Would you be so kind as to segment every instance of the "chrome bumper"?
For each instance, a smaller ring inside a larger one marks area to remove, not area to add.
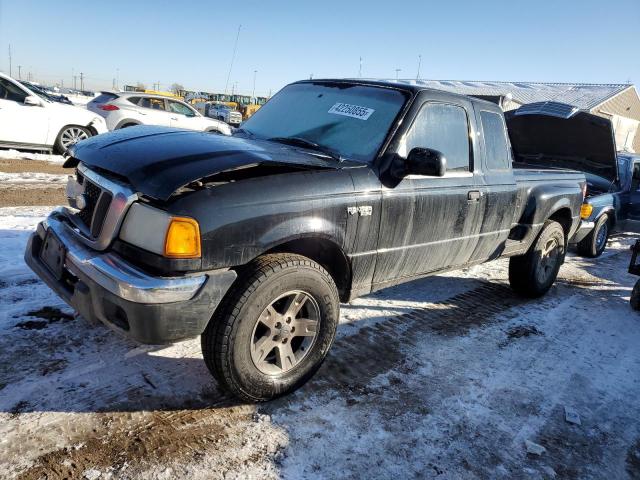
[[[595,227],[595,222],[591,222],[583,220],[580,223],[578,228],[570,239],[570,243],[577,243],[583,240],[588,234],[592,232]]]
[[[82,243],[68,225],[57,218],[55,212],[38,226],[38,233],[43,239],[47,229],[51,230],[63,244],[66,250],[65,266],[69,272],[76,276],[80,274],[90,278],[97,284],[118,297],[131,302],[152,304],[167,303],[189,300],[194,297],[207,279],[207,274],[199,274],[181,277],[154,277],[131,265],[115,254],[96,251],[90,249]]]

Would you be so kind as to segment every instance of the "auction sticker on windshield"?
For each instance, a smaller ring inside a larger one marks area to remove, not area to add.
[[[329,109],[328,113],[346,116],[362,120],[366,120],[373,114],[375,110],[370,108],[354,105],[343,103],[336,103]]]

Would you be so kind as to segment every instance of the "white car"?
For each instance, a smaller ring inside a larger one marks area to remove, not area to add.
[[[231,128],[224,122],[207,118],[203,116],[192,107],[184,102],[171,98],[159,95],[148,94],[137,92],[102,92],[87,104],[87,109],[104,117],[110,131],[137,125],[157,125],[181,128],[193,130],[220,133],[227,135],[231,135]]]
[[[58,153],[64,153],[71,145],[94,135],[107,132],[106,124],[103,118],[83,108],[51,101],[44,96],[40,96],[9,76],[0,73],[0,146],[4,147],[35,150],[54,150]]]

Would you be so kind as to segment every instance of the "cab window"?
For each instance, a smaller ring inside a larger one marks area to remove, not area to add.
[[[3,78],[0,78],[0,100],[6,100],[18,102],[23,103],[28,94],[23,90],[16,85],[9,81]]]
[[[504,170],[509,168],[510,160],[505,125],[502,116],[496,113],[487,111],[481,111],[480,114],[484,137],[486,161],[488,170]]]
[[[445,156],[447,163],[447,171],[464,172],[470,171],[470,141],[468,119],[466,112],[462,107],[450,104],[429,102],[423,105],[405,138],[407,155],[415,147],[427,148],[439,151]]]

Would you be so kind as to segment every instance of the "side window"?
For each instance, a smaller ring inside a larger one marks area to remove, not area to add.
[[[149,98],[150,109],[151,108],[155,110],[165,110],[165,103],[164,99],[153,98]]]
[[[26,92],[11,82],[5,79],[0,78],[0,99],[24,103],[25,98],[28,96]]]
[[[485,111],[481,111],[480,114],[484,135],[484,139],[487,168],[493,170],[503,170],[509,168],[510,158],[504,121],[501,115],[493,112]]]
[[[130,103],[134,104],[139,105],[139,103],[141,99],[141,97],[131,97],[127,99]]]
[[[190,108],[183,104],[175,101],[169,101],[169,110],[174,113],[182,114],[188,116],[192,116],[194,115]]]
[[[640,163],[634,163],[633,167],[632,180],[632,185],[631,190],[634,191],[640,190]]]
[[[443,153],[447,161],[447,171],[454,171],[463,172],[470,171],[470,143],[468,119],[466,112],[461,106],[439,103],[426,103],[421,109],[406,137],[406,152],[409,153],[412,149],[417,147],[434,149]]]

